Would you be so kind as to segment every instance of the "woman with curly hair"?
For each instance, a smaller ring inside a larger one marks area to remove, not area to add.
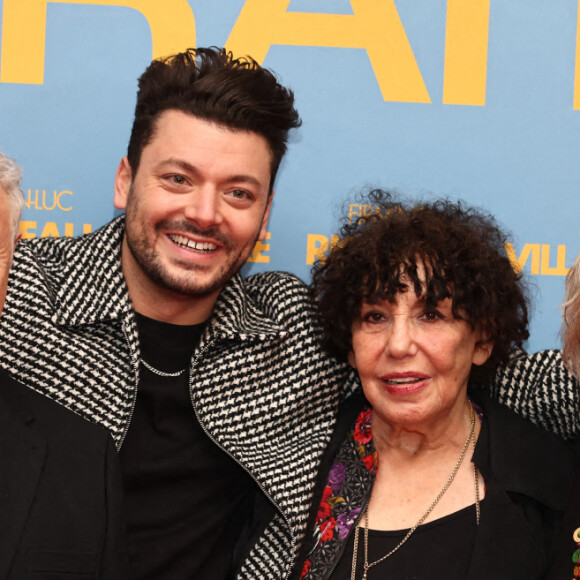
[[[490,215],[444,200],[414,205],[395,200],[386,192],[374,191],[367,202],[376,212],[344,226],[342,240],[324,263],[316,265],[312,281],[328,349],[354,367],[362,388],[345,403],[321,470],[308,534],[298,575],[310,579],[403,579],[420,578],[529,580],[546,576],[573,477],[572,455],[564,443],[491,400],[482,386],[528,337],[528,313],[525,288],[520,275],[514,271],[504,249],[505,236]]]

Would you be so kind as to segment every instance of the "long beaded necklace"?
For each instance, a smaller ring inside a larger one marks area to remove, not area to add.
[[[362,580],[367,580],[368,570],[387,559],[402,547],[416,530],[425,520],[433,510],[452,483],[464,459],[470,443],[472,443],[473,449],[475,449],[476,438],[475,437],[475,412],[473,406],[468,399],[470,410],[470,430],[461,452],[460,456],[454,467],[450,476],[438,495],[418,521],[407,533],[395,548],[379,559],[369,564],[368,559],[368,505],[365,510],[364,515],[365,526],[364,527],[364,569]],[[480,500],[479,495],[478,472],[477,468],[474,463],[474,485],[475,495],[476,517],[477,525],[479,525],[480,517]],[[359,532],[358,525],[355,530],[352,566],[351,575],[351,580],[355,580],[358,548]]]

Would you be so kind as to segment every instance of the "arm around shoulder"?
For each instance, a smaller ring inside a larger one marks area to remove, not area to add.
[[[492,395],[499,401],[537,425],[566,439],[572,439],[580,433],[580,384],[564,365],[560,350],[546,350],[531,354],[521,350],[516,350],[508,364],[500,368],[491,387]]]

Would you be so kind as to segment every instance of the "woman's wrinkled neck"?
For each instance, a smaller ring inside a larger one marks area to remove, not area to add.
[[[388,455],[393,456],[399,456],[401,460],[414,458],[419,455],[454,450],[463,446],[470,431],[471,417],[470,405],[466,395],[464,401],[449,413],[429,420],[415,423],[410,422],[399,424],[388,422],[373,414],[372,426],[373,442],[380,456]],[[479,422],[477,419],[475,423],[476,436],[479,432]]]

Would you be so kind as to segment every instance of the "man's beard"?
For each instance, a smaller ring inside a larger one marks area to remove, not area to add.
[[[140,235],[133,234],[131,228],[127,225],[125,234],[127,245],[135,261],[146,276],[159,287],[181,295],[201,298],[220,290],[229,280],[235,276],[244,264],[249,256],[257,238],[253,243],[240,249],[237,254],[230,255],[228,260],[211,278],[202,284],[197,279],[196,271],[204,272],[202,267],[185,262],[181,263],[177,262],[170,268],[164,266],[157,253],[154,240],[150,240],[145,231]],[[204,230],[197,228],[190,223],[178,220],[164,220],[155,226],[155,231],[166,230],[174,230],[218,241],[227,250],[232,251],[233,245],[230,238],[215,228]]]

